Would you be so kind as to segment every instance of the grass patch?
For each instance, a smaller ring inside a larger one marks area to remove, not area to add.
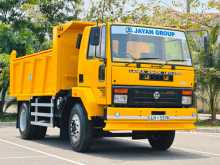
[[[209,119],[207,120],[201,120],[197,121],[196,125],[198,126],[205,127],[220,127],[220,120],[217,120],[213,121]]]
[[[1,115],[0,116],[0,122],[15,122],[16,120],[16,114],[14,113],[5,113]]]

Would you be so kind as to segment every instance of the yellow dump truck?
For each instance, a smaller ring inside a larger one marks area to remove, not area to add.
[[[71,146],[75,151],[84,152],[88,150],[94,138],[103,137],[131,136],[134,139],[148,139],[152,148],[159,150],[166,150],[172,145],[175,135],[175,130],[191,130],[195,128],[196,114],[193,97],[193,91],[195,83],[195,75],[187,40],[184,31],[176,29],[140,25],[105,23],[82,22],[74,21],[53,27],[53,44],[52,49],[29,55],[17,58],[16,51],[12,52],[10,63],[10,95],[16,97],[18,101],[18,111],[17,124],[22,138],[27,139],[36,139],[43,138],[46,133],[47,127],[60,127],[60,137],[70,139]]]

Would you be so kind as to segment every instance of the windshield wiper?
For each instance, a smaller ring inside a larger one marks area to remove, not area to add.
[[[166,62],[184,62],[189,60],[177,59],[169,59],[171,60],[166,60]]]
[[[137,59],[131,55],[130,58],[131,56],[132,61],[127,62],[126,66],[130,65],[128,64],[132,64],[136,63],[136,61]]]
[[[170,64],[169,62],[187,62],[189,60],[177,59],[169,59],[171,60],[166,60],[166,64]],[[172,65],[176,66],[175,65],[175,64],[171,64]]]
[[[162,58],[151,57],[153,58],[140,58],[135,60],[149,60],[160,59]]]
[[[129,64],[131,64],[131,63],[136,63],[137,64],[137,67],[140,67],[140,65],[142,62],[140,62],[141,60],[146,60],[147,61],[147,60],[161,60],[161,58],[152,57],[152,58],[138,58],[139,59],[132,57],[132,61],[128,63],[127,64],[126,66],[128,66]],[[162,65],[164,65],[164,63]],[[139,61],[140,60],[140,61]]]

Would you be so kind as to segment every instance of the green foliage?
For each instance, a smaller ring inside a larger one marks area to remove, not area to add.
[[[0,54],[0,67],[1,71],[0,76],[0,114],[3,113],[3,109],[5,101],[5,96],[6,96],[9,85],[9,55],[5,54]]]
[[[18,54],[19,55],[23,55],[33,53],[40,50],[44,49],[46,47],[50,47],[45,43],[48,41],[43,41],[43,45],[40,39],[32,30],[28,28],[23,28],[18,30],[12,29],[14,28],[10,25],[4,24],[0,24],[0,53],[5,53],[10,54],[12,50],[17,50]]]
[[[0,3],[0,53],[10,53],[14,48],[18,53],[19,56],[23,55],[28,54],[42,50],[47,49],[51,46],[52,30],[52,26],[61,22],[64,22],[68,20],[77,19],[81,8],[82,0],[62,0],[64,1],[56,0],[2,0]]]
[[[57,0],[40,0],[39,3],[40,12],[46,17],[48,22],[54,25],[55,24],[63,22],[68,20],[77,19],[79,14],[81,10],[80,8],[81,0],[65,0],[61,1]]]
[[[216,9],[220,11],[220,2],[217,0],[210,0],[208,1],[208,5],[211,9],[212,8]]]
[[[9,56],[6,54],[10,54],[12,50],[16,50],[19,57],[26,54],[30,54],[38,51],[47,49],[51,46],[52,30],[52,26],[59,23],[74,19],[77,19],[79,14],[81,10],[82,0],[22,0],[1,0],[0,3],[0,62],[1,66],[0,67],[2,71],[0,74],[0,112],[2,112],[4,106],[5,98],[9,84]]]
[[[16,122],[16,120],[17,114],[13,113],[12,114],[10,113],[4,113],[6,114],[2,114],[0,117],[0,122]]]
[[[22,6],[23,11],[27,14],[27,18],[32,21],[33,24],[35,25],[31,27],[32,31],[33,29],[38,31],[36,32],[41,32],[40,36],[46,36],[50,38],[48,39],[52,39],[52,27],[57,24],[72,20],[74,20],[78,19],[80,12],[81,12],[82,0],[61,0],[63,1],[57,0],[30,0]],[[36,25],[35,21],[36,22],[38,23]]]
[[[88,20],[96,21],[101,19],[101,20],[105,21],[105,19],[111,20],[112,21],[116,21],[120,20],[123,16],[125,7],[125,4],[129,1],[127,0],[92,0],[91,3],[91,7],[86,17],[87,21]]]
[[[21,5],[26,1],[24,0],[1,0],[0,3],[0,20],[1,22],[9,24],[10,23],[14,23],[15,21],[18,22],[23,19],[23,14],[20,9]]]
[[[211,112],[212,116],[212,120],[216,120],[217,102],[218,97],[220,92],[220,73],[219,75],[220,68],[220,64],[219,60],[220,56],[220,50],[219,52],[220,45],[218,42],[218,37],[220,33],[220,28],[218,24],[217,25],[210,29],[208,37],[208,49],[206,53],[204,50],[205,49],[201,49],[199,54],[200,58],[199,59],[198,72],[197,74],[200,87],[200,89],[206,93],[207,93],[208,97],[207,96],[209,107],[209,111]]]

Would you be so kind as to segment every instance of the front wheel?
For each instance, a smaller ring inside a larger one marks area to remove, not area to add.
[[[85,152],[89,149],[92,139],[92,129],[86,114],[84,109],[82,105],[80,104],[76,104],[72,109],[70,114],[69,123],[69,137],[71,145],[73,149],[74,150],[78,152]]]
[[[161,131],[157,132],[152,133],[152,135],[148,138],[149,142],[153,149],[157,150],[161,150],[164,151],[168,149],[172,144],[174,140],[175,136],[175,131]]]

